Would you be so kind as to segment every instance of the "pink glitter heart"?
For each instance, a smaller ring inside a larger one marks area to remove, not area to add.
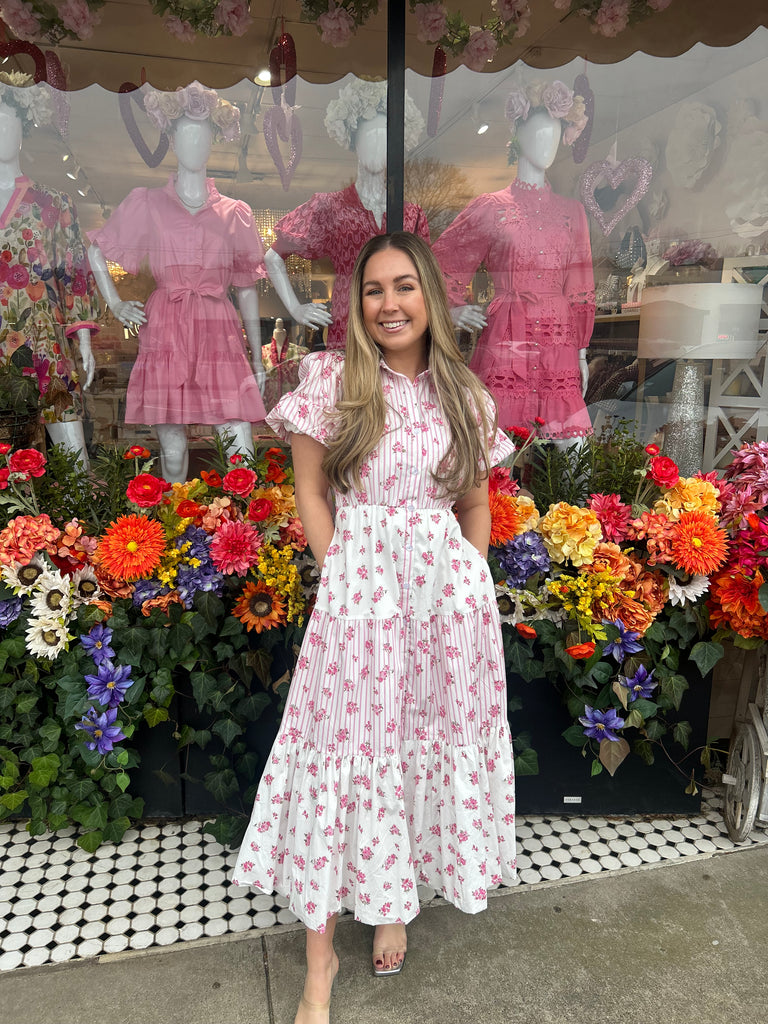
[[[614,166],[606,160],[595,162],[586,169],[580,180],[580,195],[586,208],[600,225],[604,235],[608,236],[620,221],[642,198],[648,190],[653,172],[652,165],[647,160],[635,157],[622,161]],[[608,221],[597,203],[594,194],[596,185],[601,177],[605,178],[611,188],[615,190],[626,179],[636,177],[637,181],[634,189]]]
[[[119,87],[118,103],[122,118],[131,139],[137,151],[148,167],[152,168],[156,167],[161,163],[168,151],[169,145],[169,137],[165,132],[161,133],[157,146],[154,150],[150,150],[142,135],[136,122],[132,107],[133,102],[144,112],[144,99],[139,87],[129,81]]]
[[[289,187],[302,153],[303,133],[297,113],[293,113],[290,120],[290,131],[286,122],[285,109],[281,106],[276,106],[267,110],[263,119],[263,129],[266,145],[280,176],[284,191],[288,191]],[[290,153],[287,165],[284,161],[278,139],[290,143]]]

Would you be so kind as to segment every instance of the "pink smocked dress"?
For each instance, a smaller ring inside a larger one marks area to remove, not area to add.
[[[308,201],[286,215],[275,226],[275,240],[271,247],[283,258],[290,254],[296,254],[307,259],[327,258],[332,262],[336,276],[333,288],[332,305],[333,322],[329,328],[326,345],[330,349],[345,348],[352,272],[356,259],[363,245],[373,237],[387,232],[385,214],[380,228],[372,212],[363,206],[354,184],[341,191],[332,193],[317,193]],[[429,230],[426,216],[418,206],[407,202],[404,207],[404,230],[417,234],[429,243]]]
[[[258,385],[247,358],[242,325],[227,293],[230,286],[247,287],[266,275],[262,243],[248,204],[220,195],[212,178],[207,180],[208,198],[204,208],[192,215],[177,196],[173,177],[162,189],[138,188],[129,193],[102,228],[89,234],[107,259],[117,262],[128,272],[135,275],[146,258],[157,286],[144,307],[148,322],[139,330],[139,351],[127,387],[125,420],[129,423],[221,424],[231,420],[254,422],[264,419],[265,411]]]
[[[363,489],[336,495],[335,533],[323,567],[318,597],[309,622],[278,735],[264,772],[234,872],[234,883],[285,895],[292,912],[313,930],[323,931],[327,917],[345,907],[364,923],[407,922],[419,912],[417,883],[427,883],[465,912],[484,909],[489,888],[514,880],[516,864],[513,754],[508,723],[504,655],[493,582],[485,558],[463,538],[450,501],[439,495],[430,474],[449,447],[449,431],[441,416],[429,370],[412,381],[381,364],[382,383],[389,411],[384,438],[363,465]],[[342,391],[343,353],[312,353],[302,362],[300,384],[267,417],[281,437],[300,432],[326,443],[334,427],[329,415]],[[491,448],[494,462],[511,453],[511,443],[499,432]]]
[[[495,295],[487,310],[488,325],[479,337],[470,364],[497,399],[501,426],[531,426],[537,416],[545,421],[538,434],[554,438],[580,436],[593,432],[582,394],[578,353],[588,346],[595,320],[594,280],[588,227],[584,207],[577,201],[554,194],[548,184],[541,188],[515,181],[509,187],[474,199],[437,240],[433,250],[446,277],[451,304],[464,304],[467,286],[482,261],[493,279]]]

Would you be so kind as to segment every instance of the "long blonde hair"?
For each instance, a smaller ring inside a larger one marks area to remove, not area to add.
[[[365,459],[377,446],[385,430],[386,406],[379,371],[381,352],[365,325],[362,307],[363,278],[368,260],[377,253],[390,248],[398,249],[410,258],[417,272],[423,293],[428,323],[427,335],[428,361],[442,413],[449,426],[452,444],[432,477],[453,498],[461,497],[478,484],[490,469],[488,443],[498,427],[495,403],[490,393],[465,364],[456,340],[450,315],[445,284],[438,264],[429,246],[420,237],[408,232],[395,232],[372,238],[359,253],[352,276],[342,396],[336,405],[337,425],[323,463],[324,471],[333,488],[343,493],[361,484],[360,470]]]

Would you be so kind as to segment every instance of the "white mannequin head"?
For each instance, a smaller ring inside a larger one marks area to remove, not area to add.
[[[0,161],[5,162],[16,160],[21,150],[23,133],[21,120],[15,110],[7,104],[0,102]]]
[[[212,132],[209,120],[193,120],[184,115],[173,121],[172,143],[179,165],[190,171],[200,171],[205,168],[211,151],[212,143]]]
[[[559,118],[554,118],[545,110],[536,110],[527,119],[517,125],[516,136],[521,161],[526,160],[531,167],[538,171],[546,171],[554,161],[561,138],[562,122]]]
[[[387,115],[379,113],[370,119],[361,121],[357,129],[354,144],[359,166],[371,173],[382,173],[386,168],[387,128]]]

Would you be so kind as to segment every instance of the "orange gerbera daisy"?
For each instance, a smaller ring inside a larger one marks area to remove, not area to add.
[[[286,612],[283,600],[269,588],[262,584],[249,582],[245,586],[231,613],[245,625],[249,631],[253,629],[258,633],[286,623]]]
[[[110,525],[101,538],[97,552],[99,562],[107,572],[118,579],[127,580],[135,580],[146,576],[159,565],[166,544],[164,532],[160,523],[142,515],[127,515],[120,517]]]
[[[716,524],[711,515],[703,511],[682,512],[677,522],[671,546],[672,560],[675,566],[693,575],[708,575],[721,566],[725,561],[727,553],[727,541],[725,531]]]

